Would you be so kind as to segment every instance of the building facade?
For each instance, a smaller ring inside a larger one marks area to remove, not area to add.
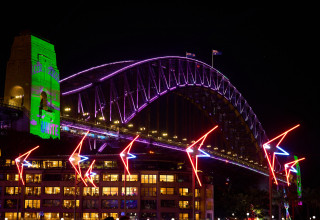
[[[0,174],[0,207],[1,219],[17,219],[17,214],[24,219],[74,219],[75,215],[77,219],[103,219],[111,215],[115,220],[125,213],[129,213],[131,219],[192,219],[193,212],[196,219],[213,219],[213,185],[208,183],[204,175],[200,174],[203,184],[201,188],[195,183],[195,190],[193,194],[192,173],[183,162],[166,160],[148,155],[140,155],[136,160],[130,160],[131,175],[126,175],[126,182],[123,167],[119,155],[91,155],[90,160],[96,160],[92,170],[97,174],[93,176],[94,185],[87,181],[83,183],[77,174],[77,181],[75,181],[75,172],[68,160],[68,156],[42,157],[28,159],[30,165],[24,168],[24,175],[25,185],[20,181],[14,159],[3,159]],[[81,166],[83,174],[89,168],[89,162],[84,161]]]

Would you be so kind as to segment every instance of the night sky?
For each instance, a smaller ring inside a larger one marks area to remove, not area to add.
[[[313,186],[320,184],[312,175],[316,171],[317,160],[320,156],[320,152],[317,140],[319,133],[319,89],[316,77],[318,73],[316,66],[316,36],[317,28],[315,6],[289,3],[292,5],[266,5],[259,7],[236,5],[226,7],[195,1],[188,3],[182,1],[156,2],[151,5],[149,1],[138,3],[134,1],[103,4],[97,4],[92,1],[90,5],[79,2],[74,3],[38,2],[20,4],[7,2],[0,15],[1,32],[0,51],[0,96],[3,97],[6,63],[9,58],[10,50],[14,37],[24,30],[29,30],[36,35],[46,39],[55,45],[58,67],[62,78],[87,68],[114,61],[127,60],[135,60],[168,55],[185,56],[186,51],[196,53],[196,59],[211,64],[211,49],[221,50],[222,55],[215,57],[214,66],[228,77],[233,85],[241,92],[258,117],[270,138],[300,123],[301,127],[288,135],[283,144],[287,150],[293,152],[300,157],[307,157],[306,161],[301,163],[302,169],[303,184]]]

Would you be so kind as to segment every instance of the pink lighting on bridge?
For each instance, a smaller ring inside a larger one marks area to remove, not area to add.
[[[136,158],[136,156],[130,153],[129,153],[134,142],[139,136],[138,134],[126,147],[120,154],[121,159],[124,165],[127,172],[128,172],[129,176],[131,176],[129,169],[129,161],[127,160],[131,159]]]
[[[276,177],[275,174],[274,168],[275,156],[278,155],[288,156],[290,154],[288,153],[280,147],[279,146],[280,144],[288,133],[296,128],[300,126],[300,124],[297,125],[291,128],[269,141],[263,144],[263,148],[272,174],[275,181],[276,185],[278,185],[278,182]],[[279,140],[278,141],[274,148],[271,147],[270,143],[274,142],[275,140]],[[271,151],[269,154],[266,150]],[[275,150],[279,150],[282,152],[277,151]],[[271,155],[272,153],[272,157],[271,159]]]
[[[83,137],[78,145],[73,152],[69,158],[69,160],[71,164],[75,170],[77,174],[78,174],[85,185],[87,186],[87,184],[84,180],[82,176],[80,165],[80,163],[88,159],[89,158],[81,155],[80,154],[83,142],[86,136],[88,135],[89,131],[90,130],[88,130]],[[76,176],[75,178],[77,178]]]
[[[302,159],[295,160],[291,162],[285,164],[285,171],[287,182],[288,187],[290,184],[289,178],[290,176],[290,172],[298,173],[297,172],[297,171],[294,167],[298,162],[305,159],[306,158],[300,158]]]
[[[96,173],[91,171],[93,170],[92,169],[95,162],[95,160],[94,160],[89,167],[87,171],[84,176],[86,177],[84,178],[89,180],[88,181],[95,187],[97,187],[94,182],[92,177],[96,175]]]
[[[15,160],[16,165],[18,170],[19,176],[21,180],[23,185],[25,185],[25,183],[23,179],[23,167],[26,166],[30,166],[31,164],[27,161],[26,161],[29,156],[30,155],[32,151],[33,151],[40,147],[38,146],[35,147],[22,155],[21,155],[17,158]]]
[[[198,171],[198,157],[210,157],[210,155],[202,150],[201,149],[202,146],[207,136],[219,126],[217,125],[205,134],[195,142],[186,149],[186,151],[188,155],[190,161],[195,175],[197,179],[200,186],[202,186],[200,179],[197,173]],[[200,143],[196,149],[196,145],[200,142]]]

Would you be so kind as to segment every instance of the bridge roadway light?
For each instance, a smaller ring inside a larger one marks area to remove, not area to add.
[[[66,112],[70,112],[71,110],[71,108],[69,107],[67,107],[63,110]]]

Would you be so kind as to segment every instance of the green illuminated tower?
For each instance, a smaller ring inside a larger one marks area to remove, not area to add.
[[[24,130],[28,130],[31,133],[39,136],[43,138],[60,138],[60,95],[59,72],[56,62],[55,46],[46,41],[29,34],[16,37],[15,38],[11,51],[11,55],[7,65],[5,89],[5,102],[11,105],[22,107],[28,115],[28,120],[24,126]]]

